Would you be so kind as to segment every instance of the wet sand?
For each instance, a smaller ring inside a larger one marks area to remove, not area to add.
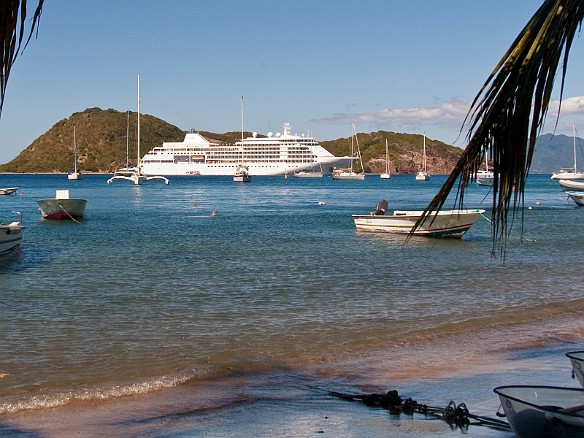
[[[96,402],[79,402],[56,408],[21,412],[0,417],[0,436],[59,437],[97,437],[106,436],[129,437],[244,437],[261,436],[304,437],[308,436],[379,437],[451,437],[463,435],[473,437],[506,437],[514,434],[472,424],[464,431],[433,417],[420,414],[394,416],[384,409],[365,406],[361,401],[348,401],[334,395],[334,391],[354,394],[380,392],[396,389],[403,398],[411,397],[420,403],[445,408],[451,400],[458,404],[465,403],[471,414],[494,418],[500,402],[493,390],[496,386],[511,384],[542,384],[558,386],[580,387],[570,376],[571,365],[564,353],[580,349],[581,345],[573,343],[512,352],[497,366],[490,365],[491,371],[466,369],[457,376],[453,374],[439,378],[421,378],[400,380],[386,386],[362,384],[358,387],[348,385],[345,379],[302,374],[295,371],[282,369],[261,378],[236,374],[205,382],[189,383],[143,396],[135,396]]]

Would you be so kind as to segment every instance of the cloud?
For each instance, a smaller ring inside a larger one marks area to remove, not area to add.
[[[374,111],[355,113],[346,112],[323,118],[312,119],[311,122],[327,125],[347,125],[353,123],[357,125],[359,130],[381,130],[412,133],[425,131],[430,132],[434,131],[439,136],[457,138],[461,131],[463,138],[466,133],[463,123],[470,106],[470,101],[452,100],[452,101],[439,104],[434,106],[407,108],[385,108]],[[573,116],[584,115],[584,96],[575,96],[561,100],[561,116]],[[555,123],[558,111],[559,99],[550,103],[548,114],[548,127],[551,120]]]
[[[341,124],[345,125],[353,122],[361,126],[366,125],[375,130],[382,130],[412,132],[418,132],[424,129],[429,125],[437,125],[444,129],[460,129],[469,107],[469,103],[462,101],[452,101],[435,106],[398,109],[384,108],[379,110],[360,113],[343,113],[319,119],[312,119],[311,122],[322,124]]]

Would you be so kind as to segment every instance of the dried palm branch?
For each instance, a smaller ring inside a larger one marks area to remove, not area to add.
[[[32,37],[33,33],[39,22],[42,10],[44,0],[38,0],[38,4],[33,16],[31,28],[28,37],[23,45],[27,12],[27,0],[2,0],[0,3],[0,36],[2,39],[2,49],[0,53],[1,79],[0,77],[0,116],[3,107],[5,96],[6,86],[12,66],[20,52],[24,49]]]
[[[560,102],[562,96],[569,52],[575,35],[580,28],[584,15],[584,0],[546,0],[517,37],[486,81],[472,103],[462,127],[468,127],[467,146],[460,159],[440,190],[430,203],[414,229],[429,215],[441,209],[457,181],[458,185],[455,205],[462,207],[466,188],[475,179],[486,153],[493,162],[494,180],[492,196],[492,222],[493,256],[497,246],[504,257],[508,238],[518,209],[522,214],[524,203],[524,189],[534,150],[535,141],[545,120],[558,67],[562,64]]]

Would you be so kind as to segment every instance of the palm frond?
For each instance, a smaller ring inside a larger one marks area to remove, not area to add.
[[[425,217],[442,208],[452,189],[458,181],[455,205],[461,207],[468,184],[473,182],[486,154],[492,162],[495,176],[492,194],[492,222],[493,256],[497,247],[504,256],[516,213],[524,207],[524,189],[534,150],[535,141],[545,120],[558,67],[562,66],[560,92],[562,96],[569,52],[575,35],[579,31],[584,15],[584,0],[546,0],[526,25],[490,75],[473,101],[465,119],[464,126],[468,126],[467,146],[460,159],[442,187],[427,207],[425,213],[415,226],[421,224]]]
[[[4,105],[6,87],[12,66],[18,56],[28,43],[38,25],[42,10],[44,0],[38,0],[38,4],[33,16],[30,32],[23,46],[27,13],[27,0],[2,0],[0,3],[0,37],[2,40],[2,49],[0,52],[0,65],[1,69],[0,86],[0,116]]]

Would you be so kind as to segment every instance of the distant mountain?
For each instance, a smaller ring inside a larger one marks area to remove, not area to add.
[[[0,172],[33,173],[65,173],[73,167],[73,128],[76,127],[76,139],[79,157],[79,165],[82,172],[111,173],[126,164],[126,144],[127,112],[121,112],[111,109],[89,108],[60,121],[35,140],[13,160],[0,166]],[[380,131],[367,134],[358,134],[358,140],[366,172],[380,173],[385,170],[385,139],[389,142],[390,168],[391,173],[413,174],[421,170],[422,160],[423,135]],[[160,119],[150,115],[141,115],[140,121],[141,127],[141,157],[151,149],[167,141],[183,141],[186,132]],[[430,174],[449,174],[462,152],[460,148],[448,145],[436,140],[426,139],[427,167]],[[323,146],[337,156],[350,155],[351,138],[341,138],[336,140],[320,142]],[[130,112],[129,123],[129,153],[131,163],[135,163],[137,118],[135,112]],[[204,131],[198,131],[206,138],[220,142],[233,143],[241,138],[241,132],[237,131],[220,134]],[[250,136],[251,132],[243,135]]]
[[[574,164],[574,138],[566,135],[554,135],[549,133],[539,136],[536,142],[530,173],[539,173],[550,174],[562,168],[573,168]],[[583,140],[580,138],[576,138],[576,156],[579,169],[584,168]]]

